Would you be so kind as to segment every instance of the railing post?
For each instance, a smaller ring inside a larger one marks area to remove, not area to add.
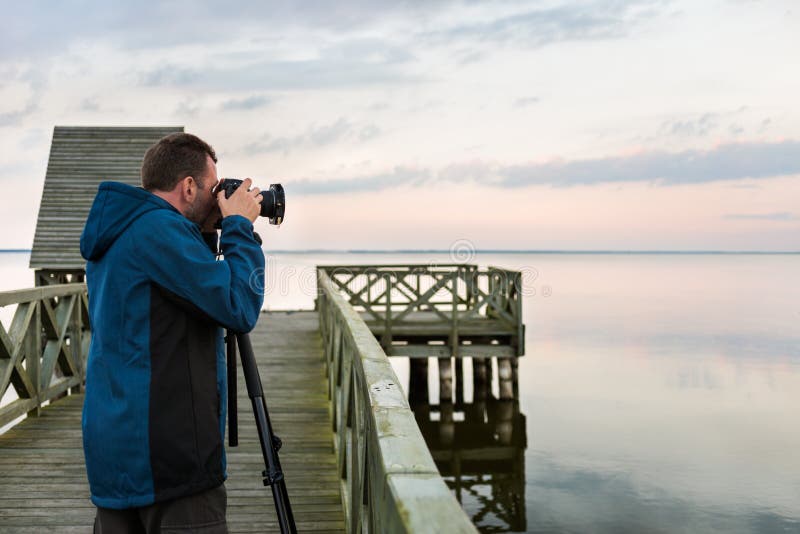
[[[40,415],[41,405],[44,399],[41,399],[40,395],[42,384],[40,375],[41,371],[41,367],[40,363],[42,354],[41,333],[42,328],[41,321],[41,301],[36,301],[31,304],[35,307],[33,316],[26,332],[26,338],[24,346],[24,351],[26,363],[26,368],[30,381],[33,385],[34,391],[32,397],[36,398],[36,407],[26,414],[30,417],[37,417]]]
[[[453,279],[453,314],[450,337],[450,351],[455,361],[455,394],[456,402],[460,402],[464,399],[463,366],[459,352],[458,317],[458,284],[463,272],[464,278],[464,282],[467,289],[467,303],[466,308],[469,308],[469,285],[467,273],[467,267],[458,266]]]
[[[522,320],[523,310],[523,306],[522,297],[523,293],[521,272],[517,272],[515,275],[514,291],[515,303],[515,317],[517,324],[516,355],[521,356],[525,354],[524,339],[524,324]],[[516,372],[516,357],[513,362],[515,374]]]
[[[473,308],[475,298],[473,285],[474,279],[474,270],[471,265],[465,268],[465,301],[466,303],[465,308],[467,311]]]
[[[497,358],[499,386],[499,394],[501,400],[509,400],[514,398],[513,375],[512,363],[510,358]]]
[[[452,279],[452,310],[451,325],[450,344],[452,357],[458,358],[459,339],[458,328],[458,282],[461,275],[461,267],[457,267]]]
[[[496,285],[495,274],[490,268],[487,273],[487,293],[490,299],[494,299],[496,295]],[[486,316],[490,318],[497,314],[494,311],[491,302],[487,302],[486,312]]]
[[[450,357],[438,358],[439,366],[440,396],[440,404],[452,401],[453,397],[452,386],[452,361]]]
[[[79,393],[82,389],[83,383],[85,379],[85,370],[82,357],[82,326],[81,307],[82,303],[80,295],[77,294],[73,296],[74,301],[70,323],[70,344],[73,360],[75,362],[80,380],[77,386],[71,388],[71,393]]]
[[[384,321],[384,331],[381,342],[384,350],[387,354],[391,354],[392,338],[392,305],[391,294],[392,286],[391,273],[386,273],[383,277],[386,283],[386,305]]]

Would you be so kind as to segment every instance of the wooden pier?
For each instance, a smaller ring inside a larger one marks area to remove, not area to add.
[[[316,312],[273,312],[263,314],[251,337],[274,429],[284,442],[281,459],[299,532],[342,532],[345,525],[329,409],[325,365]],[[81,414],[83,395],[75,393],[42,408],[39,417],[29,417],[0,437],[0,532],[39,533],[47,531],[62,533],[84,533],[90,531],[95,511],[90,501],[81,440]],[[228,522],[231,532],[277,532],[277,524],[269,489],[262,486],[261,472],[264,468],[251,407],[240,368],[238,403],[240,446],[227,449],[228,469]]]
[[[421,383],[430,357],[439,358],[441,402],[461,399],[464,357],[472,361],[475,387],[490,383],[495,359],[502,399],[511,399],[517,392],[516,361],[524,352],[520,273],[494,267],[458,264],[440,265],[318,266],[315,311],[263,313],[251,336],[274,429],[284,442],[280,455],[297,526],[300,532],[425,532],[476,533],[475,528],[440,475],[403,389],[389,362],[389,356],[411,357],[411,380]],[[106,179],[135,184],[143,151],[168,131],[182,131],[182,127],[161,128],[55,127],[30,266],[38,287],[0,293],[0,307],[16,306],[12,322],[0,329],[0,427],[17,423],[0,437],[0,532],[90,532],[94,516],[83,460],[81,419],[86,363],[91,337],[84,266],[77,243],[98,184]],[[228,521],[231,532],[277,532],[270,490],[262,486],[263,461],[243,377],[238,382],[240,447],[228,449]],[[16,399],[5,395],[13,389]]]
[[[518,389],[517,358],[524,355],[525,326],[522,320],[522,280],[520,272],[490,266],[484,269],[472,264],[433,264],[421,265],[388,264],[384,265],[340,265],[319,267],[361,317],[389,356],[405,356],[411,358],[411,379],[426,383],[429,358],[438,358],[441,400],[460,400],[463,393],[463,358],[471,357],[474,385],[478,389],[485,381],[492,382],[492,369],[496,364],[500,388],[499,394],[502,399],[515,399]]]

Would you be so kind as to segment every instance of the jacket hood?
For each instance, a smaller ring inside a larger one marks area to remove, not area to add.
[[[177,212],[175,208],[166,201],[141,188],[117,182],[102,182],[99,187],[80,239],[80,249],[82,257],[87,260],[99,260],[120,235],[136,220],[144,214],[157,209],[170,209]]]

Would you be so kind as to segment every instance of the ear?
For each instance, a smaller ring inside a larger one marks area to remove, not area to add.
[[[181,190],[182,196],[187,202],[191,202],[197,194],[197,184],[192,176],[186,176],[180,183]]]

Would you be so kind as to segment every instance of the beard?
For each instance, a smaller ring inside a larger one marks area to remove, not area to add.
[[[210,202],[204,202],[198,196],[186,209],[185,215],[188,219],[197,224],[202,226],[203,224],[210,214],[212,206]]]

